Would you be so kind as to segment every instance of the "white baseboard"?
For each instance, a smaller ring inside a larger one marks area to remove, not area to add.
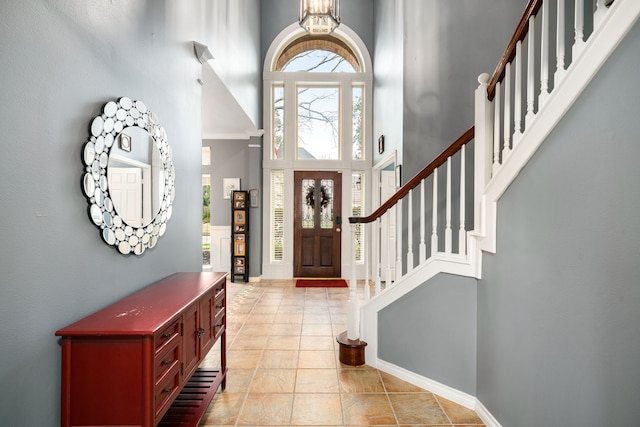
[[[502,427],[501,425],[486,408],[476,397],[433,380],[422,376],[393,364],[377,358],[376,363],[377,369],[444,398],[456,403],[464,407],[475,411],[487,427]]]
[[[487,427],[502,427],[501,425],[482,403],[476,398],[476,406],[475,410],[479,417],[480,417]]]

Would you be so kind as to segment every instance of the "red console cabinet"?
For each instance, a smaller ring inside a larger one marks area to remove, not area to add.
[[[221,339],[221,368],[215,381],[215,388],[225,383],[226,367],[226,288],[226,273],[176,273],[77,322],[57,331],[56,335],[62,337],[61,426],[131,426],[154,427],[160,422],[203,358],[217,340]]]

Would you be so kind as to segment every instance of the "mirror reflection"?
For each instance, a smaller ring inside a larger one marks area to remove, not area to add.
[[[125,223],[133,227],[142,227],[150,224],[159,212],[164,194],[165,175],[160,152],[153,139],[144,129],[135,126],[125,128],[117,137],[119,144],[114,145],[110,151],[107,172],[111,198],[115,209]]]

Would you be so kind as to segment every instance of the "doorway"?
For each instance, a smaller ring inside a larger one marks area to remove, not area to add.
[[[341,277],[341,236],[342,220],[341,205],[342,173],[333,171],[294,171],[294,277]]]

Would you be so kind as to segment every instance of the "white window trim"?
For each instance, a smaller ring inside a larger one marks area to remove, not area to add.
[[[262,279],[289,279],[293,277],[293,186],[294,170],[322,170],[342,172],[343,220],[341,239],[342,273],[343,277],[349,277],[351,270],[351,232],[348,220],[352,198],[351,179],[352,171],[363,171],[365,183],[371,183],[371,175],[373,152],[372,122],[373,118],[373,87],[372,62],[365,44],[355,32],[343,23],[333,34],[352,47],[361,65],[363,71],[358,73],[273,72],[275,62],[286,46],[305,32],[296,22],[284,29],[273,41],[265,58],[263,74],[263,123],[267,123],[264,134],[263,167],[263,189],[265,202],[263,220],[263,254]],[[296,101],[297,85],[316,84],[336,83],[340,86],[341,100],[341,160],[296,160],[297,145],[295,142],[297,113]],[[284,170],[284,237],[283,260],[279,262],[271,262],[270,220],[271,202],[271,173],[273,169]],[[271,87],[275,84],[284,84],[284,132],[285,136],[284,159],[272,159],[272,118],[273,92]],[[364,99],[363,160],[352,160],[352,88],[356,84],[362,86]],[[365,185],[365,213],[371,209],[371,185]],[[358,278],[365,278],[364,265],[358,264],[355,269]]]

